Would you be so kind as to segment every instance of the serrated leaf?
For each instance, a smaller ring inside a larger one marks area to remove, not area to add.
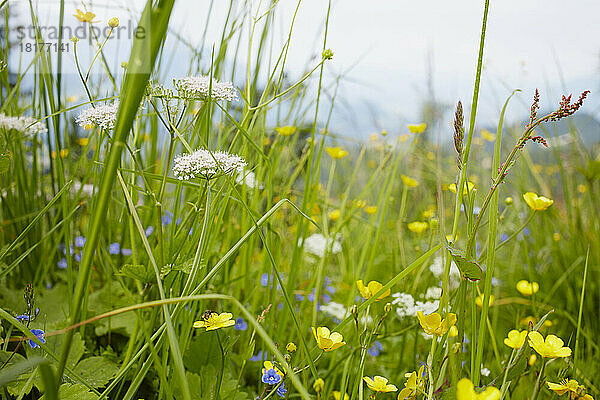
[[[154,272],[151,269],[144,265],[127,264],[122,266],[118,274],[124,276],[137,280],[144,284],[148,283],[152,283],[156,280]]]
[[[93,400],[98,399],[98,396],[93,393],[89,391],[87,387],[81,384],[70,384],[66,383],[61,385],[59,389],[58,396],[59,400]],[[41,396],[40,400],[45,400],[45,396]]]
[[[87,358],[79,362],[75,368],[75,373],[81,377],[87,383],[95,388],[104,387],[117,372],[119,368],[117,364],[106,358],[98,356],[93,357]]]
[[[467,279],[474,281],[481,280],[483,276],[483,271],[479,264],[475,260],[471,259],[467,259],[460,251],[451,247],[447,247],[462,276]]]

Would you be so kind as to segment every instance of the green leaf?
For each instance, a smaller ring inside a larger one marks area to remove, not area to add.
[[[105,386],[113,376],[117,373],[119,368],[117,364],[106,358],[98,356],[83,359],[75,368],[75,372],[86,382],[95,388],[97,388]]]
[[[456,249],[451,247],[447,247],[453,259],[461,273],[463,277],[472,281],[477,281],[483,278],[483,272],[481,267],[475,260],[466,258],[463,253]]]
[[[30,359],[26,359],[18,353],[13,355],[11,359],[5,367],[0,372],[0,387],[6,387],[11,395],[18,396],[23,390],[25,394],[30,392],[33,387],[33,382],[29,380],[36,364],[45,360],[39,357],[35,357]],[[3,365],[9,357],[11,357],[12,352],[0,351],[0,365]]]
[[[122,266],[118,275],[126,276],[133,279],[137,280],[145,284],[155,282],[155,276],[153,270],[143,265],[139,265],[127,264]]]
[[[196,373],[200,373],[202,367],[209,365],[219,365],[221,361],[221,352],[214,332],[203,332],[192,340],[184,356],[184,364],[187,370]]]
[[[59,389],[58,396],[59,400],[93,400],[98,399],[98,396],[90,392],[84,385],[78,384],[70,384],[66,383],[61,385]],[[39,400],[46,400],[46,396],[42,396]]]
[[[12,156],[10,152],[6,151],[4,152],[0,152],[0,174],[3,174],[7,172],[10,166],[11,160],[12,160]]]
[[[510,370],[507,375],[507,380],[509,381],[513,381],[517,379],[525,372],[527,365],[527,361],[528,357],[524,356],[526,352],[523,352],[523,353],[519,359],[516,363]]]

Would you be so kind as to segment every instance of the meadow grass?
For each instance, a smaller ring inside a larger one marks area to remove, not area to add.
[[[433,143],[426,134],[436,126],[418,121],[372,134],[368,140],[351,139],[328,129],[342,75],[332,81],[325,72],[336,56],[327,46],[331,2],[324,10],[320,55],[308,61],[304,73],[292,79],[287,72],[300,2],[286,20],[283,40],[276,39],[279,4],[231,1],[218,44],[202,41],[199,51],[168,29],[175,0],[148,1],[138,21],[151,34],[134,38],[129,60],[117,71],[101,37],[93,43],[71,41],[83,97],[73,101],[64,88],[66,58],[38,51],[30,64],[12,72],[4,63],[0,72],[0,215],[0,399],[262,399],[272,398],[333,399],[539,399],[554,398],[589,399],[599,395],[600,353],[596,338],[600,323],[599,185],[600,163],[598,144],[586,148],[573,125],[569,145],[545,147],[555,135],[553,122],[568,117],[581,108],[587,92],[576,99],[563,97],[548,114],[538,115],[540,95],[533,87],[508,93],[494,133],[478,128],[476,121],[489,1],[485,1],[474,88],[467,120],[458,98],[453,126],[444,127],[448,143]],[[169,47],[178,45],[190,50],[188,76],[169,76]],[[506,124],[518,98],[532,98],[527,126]],[[2,60],[18,56],[14,42],[2,41]],[[38,41],[45,42],[31,1],[28,10]],[[7,35],[11,25],[8,1],[0,2]],[[86,28],[101,23],[82,11],[77,17]],[[83,45],[93,49],[90,59],[77,56]],[[61,1],[59,27],[64,24],[65,3]],[[110,20],[111,33],[119,21]]]

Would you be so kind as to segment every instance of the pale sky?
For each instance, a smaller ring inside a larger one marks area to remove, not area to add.
[[[377,129],[397,130],[405,122],[417,122],[419,106],[429,95],[427,89],[428,63],[430,58],[435,95],[438,100],[453,106],[459,97],[468,108],[471,98],[483,7],[483,1],[334,0],[331,12],[327,45],[334,51],[334,58],[326,67],[326,82],[333,82],[337,75],[344,72],[345,78],[340,87],[333,117],[333,126],[354,136],[364,136]],[[600,109],[600,98],[595,92],[600,89],[600,3],[596,0],[491,0],[490,5],[479,113],[482,123],[495,123],[504,99],[514,89],[523,88],[522,103],[515,102],[512,110],[515,117],[525,114],[535,87],[542,91],[542,105],[557,104],[562,93],[561,73],[567,92],[576,95],[584,89],[593,90],[585,110],[598,116]],[[322,30],[327,8],[327,0],[302,0],[296,23],[287,66],[293,78],[302,72],[311,56],[322,46]],[[210,0],[177,0],[171,27],[193,43],[200,43]],[[119,5],[140,10],[145,0],[106,0],[102,2],[84,2],[104,21],[115,14],[124,20],[128,15]],[[208,43],[219,41],[229,0],[215,0],[208,29]],[[284,40],[297,0],[280,0],[276,14],[279,40]],[[67,2],[67,15],[73,14],[69,8],[81,7],[81,2]],[[268,0],[249,0],[253,7],[265,6]],[[55,10],[47,11],[50,20]],[[39,6],[54,2],[46,0]],[[108,3],[114,7],[102,7]]]

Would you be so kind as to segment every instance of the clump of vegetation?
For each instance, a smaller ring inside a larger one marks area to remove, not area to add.
[[[475,127],[488,4],[485,8],[473,98],[467,124],[462,103],[458,100],[447,145],[439,146],[426,140],[427,123],[403,125],[397,135],[380,132],[359,143],[331,132],[318,111],[333,108],[337,96],[324,96],[330,85],[323,72],[336,57],[327,45],[328,9],[320,54],[295,81],[286,74],[295,14],[288,21],[288,36],[280,47],[269,44],[278,4],[231,4],[220,43],[191,51],[188,75],[164,78],[163,62],[172,43],[168,27],[174,0],[148,1],[138,25],[151,35],[135,35],[129,58],[117,72],[105,46],[120,27],[118,18],[109,19],[104,38],[94,35],[100,22],[90,10],[76,10],[75,17],[93,39],[69,42],[83,99],[65,94],[61,45],[34,54],[31,66],[10,76],[5,62],[0,72],[0,215],[0,398],[5,399],[309,399],[541,399],[559,397],[590,400],[599,395],[600,350],[597,345],[600,259],[599,187],[600,167],[599,148],[581,146],[576,129],[569,146],[554,147],[546,127],[579,111],[589,91],[576,99],[564,95],[552,112],[538,117],[540,94],[535,90],[527,126],[504,127],[505,112],[516,91],[508,95],[495,133]],[[252,56],[242,68],[232,62],[245,45]],[[548,153],[545,165],[536,163],[531,145]],[[39,42],[44,39],[33,7],[30,20]],[[15,45],[5,40],[2,57],[14,57]],[[90,60],[79,57],[82,45],[92,50]],[[10,25],[7,1],[0,6]]]

